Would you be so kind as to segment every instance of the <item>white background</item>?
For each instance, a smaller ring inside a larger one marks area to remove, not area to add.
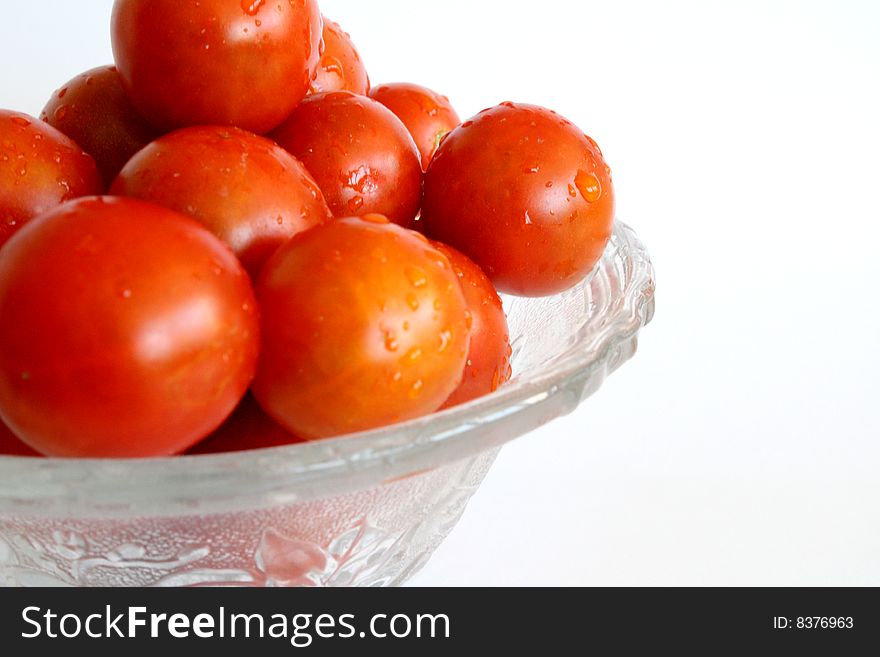
[[[352,33],[375,81],[417,81],[450,95],[463,117],[507,99],[544,104],[570,117],[599,142],[615,171],[620,217],[635,226],[652,251],[659,279],[657,318],[643,335],[640,354],[577,412],[507,447],[456,531],[414,583],[424,585],[880,585],[880,416],[875,399],[880,391],[880,263],[880,4],[873,2],[651,2],[324,0],[323,10]],[[3,1],[0,41],[0,106],[38,113],[53,89],[82,70],[111,61],[108,28],[111,0]]]

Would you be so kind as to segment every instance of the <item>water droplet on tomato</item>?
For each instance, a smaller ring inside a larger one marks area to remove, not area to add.
[[[424,382],[420,379],[413,384],[410,393],[410,397],[413,399],[418,399],[422,395],[424,387]]]
[[[11,119],[14,124],[23,127],[27,127],[31,125],[31,122],[23,117],[16,116]]]
[[[348,204],[347,204],[350,211],[355,212],[359,211],[364,205],[364,199],[360,195],[349,200]]]
[[[446,352],[454,337],[454,333],[451,329],[447,329],[442,331],[439,338],[439,342],[438,353],[442,354]]]
[[[603,192],[601,183],[595,174],[580,170],[576,176],[575,183],[581,194],[587,202],[594,203],[600,200]]]
[[[243,11],[250,16],[254,16],[258,14],[262,6],[265,4],[265,0],[241,0],[241,6]]]
[[[595,140],[594,140],[588,135],[584,134],[584,136],[592,148],[601,156],[603,156],[601,149]]]
[[[409,281],[415,288],[420,289],[426,287],[428,284],[428,279],[426,274],[421,268],[411,266],[406,268],[406,276]]]
[[[407,303],[411,310],[414,312],[418,311],[420,307],[420,302],[415,294],[411,293],[407,295]]]
[[[395,335],[393,332],[389,331],[385,333],[385,340],[384,342],[386,350],[390,352],[396,352],[399,348],[399,344]]]

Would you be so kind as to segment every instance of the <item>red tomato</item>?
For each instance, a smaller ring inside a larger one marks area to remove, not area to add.
[[[374,87],[370,92],[370,96],[391,110],[405,125],[413,137],[422,157],[423,170],[427,169],[439,145],[445,136],[461,123],[460,119],[447,97],[443,96],[429,89],[414,84],[396,83]]]
[[[136,200],[98,197],[76,200],[38,218],[7,243],[0,258],[0,414],[14,432],[36,450],[54,457],[139,457],[172,455],[183,451],[219,427],[243,397],[254,373],[258,351],[259,322],[256,304],[248,276],[229,249],[195,221],[163,208]]]
[[[469,344],[465,297],[448,260],[421,236],[388,223],[384,217],[343,218],[297,236],[270,259],[256,288],[263,315],[263,350],[253,391],[263,408],[288,430],[307,439],[321,439],[383,426],[436,412],[461,381]]]
[[[74,142],[54,128],[30,116],[0,109],[0,246],[32,218],[58,206],[62,202],[82,196],[102,193],[104,189],[94,161]]]
[[[331,210],[336,217],[357,216],[378,213],[405,227],[411,227],[418,212],[421,199],[422,174],[418,151],[406,128],[392,112],[373,100],[347,92],[310,95],[272,136],[279,144],[301,160],[317,181],[324,193]]]
[[[126,165],[111,188],[111,193],[150,201],[193,217],[232,247],[250,274],[255,277],[269,256],[294,235],[330,219],[331,215],[320,189],[301,163],[272,141],[235,128],[211,127],[193,127],[172,133],[147,146]]]
[[[115,59],[126,89],[135,105],[156,126],[166,130],[193,125],[233,125],[259,133],[268,132],[281,123],[307,94],[320,57],[322,21],[316,0],[290,0],[286,3],[261,0],[182,2],[178,0],[116,0],[112,17],[112,37]]]
[[[115,67],[99,67],[86,72],[70,81],[54,94],[40,115],[42,119],[72,139],[94,158],[107,187],[130,158],[142,148],[159,136],[159,132],[154,128],[137,112],[124,91],[120,77]]]
[[[280,447],[304,442],[281,427],[264,412],[251,395],[247,395],[230,418],[216,431],[206,439],[189,450],[188,454],[195,455],[219,454]]]
[[[469,402],[492,393],[510,380],[512,373],[510,358],[512,354],[508,325],[502,302],[492,283],[482,270],[471,260],[456,250],[440,243],[434,243],[434,247],[447,257],[460,281],[468,307],[471,332],[470,348],[463,380],[443,407],[449,408]]]
[[[0,457],[4,456],[37,457],[41,456],[40,454],[25,444],[0,420]]]
[[[525,296],[544,296],[561,292],[579,283],[599,261],[612,233],[615,204],[611,173],[596,143],[563,117],[543,108],[507,103],[483,112],[457,128],[444,139],[426,175],[425,192],[421,223],[426,234],[463,252],[481,266],[500,291]]]
[[[318,93],[340,91],[347,91],[366,96],[370,88],[369,76],[361,58],[349,34],[342,29],[340,25],[324,17],[324,27],[323,31],[324,49],[316,75],[311,85],[311,93]]]

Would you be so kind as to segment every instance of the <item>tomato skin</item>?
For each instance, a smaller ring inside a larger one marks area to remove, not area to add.
[[[63,457],[163,457],[182,452],[217,428],[242,399],[254,374],[259,345],[259,318],[250,279],[229,249],[195,221],[161,207],[131,199],[92,197],[70,202],[32,222],[0,250],[0,417],[28,444],[45,455]]]
[[[195,125],[232,125],[261,134],[270,131],[282,122],[307,94],[319,60],[322,34],[322,19],[316,0],[292,0],[288,2],[244,1],[181,2],[177,0],[115,0],[112,17],[112,38],[114,57],[125,87],[134,104],[145,117],[163,131]]]
[[[427,170],[434,155],[444,137],[462,122],[448,98],[422,86],[408,83],[393,83],[378,86],[371,89],[370,96],[391,110],[407,127],[421,153],[423,170]]]
[[[291,434],[281,427],[264,412],[252,395],[248,394],[230,418],[216,431],[207,438],[189,450],[188,455],[206,455],[230,453],[279,447],[302,443],[303,440]]]
[[[263,320],[263,351],[252,391],[263,408],[286,429],[306,439],[316,440],[384,426],[436,412],[460,383],[469,345],[466,303],[460,286],[448,260],[419,235],[389,223],[382,217],[343,218],[297,236],[270,259],[256,288]]]
[[[138,113],[125,93],[120,76],[115,67],[104,66],[90,70],[71,80],[55,92],[43,110],[40,118],[72,139],[94,158],[102,177],[105,186],[109,186],[122,167],[141,149],[159,136],[159,132]]]
[[[0,457],[5,456],[28,457],[38,457],[43,456],[24,443],[0,420]]]
[[[0,110],[0,246],[34,217],[54,208],[64,202],[78,197],[103,193],[104,189],[94,161],[74,142],[54,128],[30,116],[16,112]]]
[[[272,136],[274,140],[304,163],[323,191],[331,210],[336,217],[382,214],[398,225],[412,228],[421,203],[422,173],[418,150],[406,128],[392,112],[372,99],[347,92],[337,92],[309,96]]]
[[[449,246],[434,241],[433,246],[448,258],[461,284],[468,307],[471,332],[470,347],[463,379],[460,385],[443,406],[444,409],[464,404],[494,392],[511,379],[512,373],[510,358],[512,353],[508,323],[501,299],[488,277],[473,261]]]
[[[566,119],[542,107],[506,103],[483,112],[448,134],[427,171],[421,221],[422,230],[431,238],[453,246],[479,264],[501,292],[525,296],[545,296],[563,292],[583,280],[601,258],[613,230],[615,202],[611,173],[597,145]]]
[[[232,248],[252,277],[256,278],[265,261],[283,244],[296,234],[329,220],[332,216],[319,188],[302,164],[272,141],[239,129],[220,127],[195,127],[180,130],[165,136],[143,149],[127,164],[111,187],[112,194],[150,201],[195,218]]]
[[[324,51],[317,69],[315,79],[311,82],[311,94],[341,91],[348,91],[361,95],[367,95],[370,88],[370,80],[362,59],[349,34],[337,23],[330,20],[324,16],[323,31]]]

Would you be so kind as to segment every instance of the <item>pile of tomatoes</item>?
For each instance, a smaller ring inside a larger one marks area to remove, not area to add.
[[[534,297],[555,294],[576,285],[594,268],[611,235],[615,207],[611,173],[596,143],[563,117],[540,107],[505,102],[462,123],[447,98],[415,84],[372,85],[350,36],[320,13],[316,0],[116,0],[111,20],[115,66],[96,68],[73,79],[53,95],[39,119],[9,110],[0,113],[0,453],[129,458],[232,451],[329,438],[413,419],[490,394],[511,378],[508,327],[498,292]]]

